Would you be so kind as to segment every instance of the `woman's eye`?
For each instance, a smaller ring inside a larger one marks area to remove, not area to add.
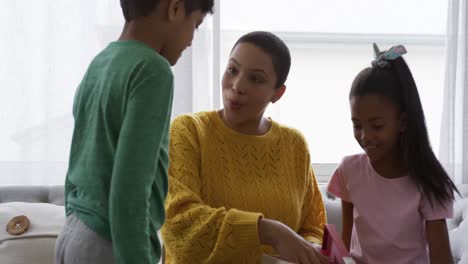
[[[236,69],[232,67],[228,67],[227,71],[232,74],[233,74],[237,73],[237,70]]]
[[[264,81],[264,79],[260,77],[256,76],[251,76],[250,79],[252,82],[256,83],[260,84],[258,83],[263,83]]]

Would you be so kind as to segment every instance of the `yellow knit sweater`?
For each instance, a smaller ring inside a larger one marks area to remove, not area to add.
[[[223,263],[260,263],[260,257],[262,253],[274,254],[271,248],[260,245],[258,234],[258,218],[263,217],[281,221],[309,241],[321,243],[326,216],[323,203],[311,165],[307,146],[303,137],[298,131],[281,125],[273,121],[270,131],[262,136],[245,135],[228,128],[224,123],[216,111],[180,116],[173,121],[170,134],[169,193],[166,202],[166,222],[162,230],[166,254],[166,263],[174,264]]]

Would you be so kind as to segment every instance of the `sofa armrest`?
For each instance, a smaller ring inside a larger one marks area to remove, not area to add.
[[[57,205],[64,205],[64,186],[0,186],[0,203],[13,202],[45,203],[49,203]]]

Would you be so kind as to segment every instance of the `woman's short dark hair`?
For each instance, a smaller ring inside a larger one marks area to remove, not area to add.
[[[239,43],[250,43],[261,49],[265,52],[271,57],[273,65],[274,70],[277,76],[277,80],[274,88],[278,88],[285,84],[290,69],[291,63],[291,58],[289,50],[286,44],[278,37],[271,32],[259,31],[254,31],[242,36],[234,45],[233,50]]]

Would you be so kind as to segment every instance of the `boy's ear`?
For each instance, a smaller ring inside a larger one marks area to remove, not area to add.
[[[168,2],[168,6],[167,4],[168,9],[167,10],[167,14],[169,21],[175,21],[185,17],[185,7],[184,0],[167,0]]]
[[[406,112],[402,112],[400,116],[400,132],[402,133],[406,131],[407,125],[407,116]]]
[[[284,84],[280,87],[275,89],[275,93],[271,101],[273,103],[277,102],[283,95],[285,93],[286,87]]]

